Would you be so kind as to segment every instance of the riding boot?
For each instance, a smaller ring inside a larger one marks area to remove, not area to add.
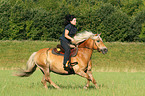
[[[63,64],[63,67],[64,69],[69,67],[69,62],[68,60],[66,64]]]

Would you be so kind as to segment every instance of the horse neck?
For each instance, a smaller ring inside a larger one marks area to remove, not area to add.
[[[89,39],[85,41],[77,47],[79,48],[79,52],[80,50],[81,52],[84,56],[88,56],[86,58],[90,59],[92,55],[93,49],[93,40],[91,39]]]
[[[93,40],[89,38],[90,39],[88,39],[79,45],[78,48],[86,48],[94,50],[93,49]]]

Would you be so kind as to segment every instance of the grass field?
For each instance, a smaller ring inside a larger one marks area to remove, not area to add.
[[[33,75],[27,78],[23,78],[11,76],[11,75],[13,71],[11,70],[1,70],[0,73],[0,92],[1,96],[144,96],[145,92],[145,80],[144,76],[145,76],[143,72],[137,72],[133,73],[127,72],[95,72],[93,73],[94,77],[98,83],[98,84],[100,88],[99,89],[95,89],[94,84],[93,86],[92,82],[88,90],[83,89],[84,85],[86,84],[86,80],[83,78],[76,75],[66,76],[57,75],[52,73],[51,72],[51,77],[54,82],[61,87],[61,90],[54,89],[51,85],[48,84],[49,89],[47,91],[40,82],[42,77],[42,73],[41,72],[37,70]]]
[[[95,50],[92,57],[93,69],[93,74],[100,88],[96,90],[92,82],[88,90],[83,89],[83,88],[86,83],[86,79],[78,76],[77,75],[65,76],[57,75],[53,73],[51,73],[51,77],[54,82],[59,86],[61,87],[61,90],[57,90],[53,88],[54,87],[48,84],[49,89],[48,90],[44,89],[43,85],[40,82],[42,77],[42,73],[38,70],[28,78],[23,78],[12,76],[13,70],[22,67],[20,68],[25,68],[26,63],[29,57],[32,53],[37,51],[40,49],[48,47],[51,48],[55,47],[59,42],[36,41],[0,41],[0,96],[47,96],[45,95],[54,96],[144,96],[145,92],[145,57],[145,43],[125,43],[117,42],[113,43],[105,42],[105,44],[109,50],[107,54],[105,55],[101,54],[96,51]]]

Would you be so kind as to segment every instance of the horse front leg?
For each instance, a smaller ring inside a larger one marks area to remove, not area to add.
[[[82,70],[78,70],[80,71],[75,72],[76,74],[87,79],[88,80],[87,85],[83,88],[87,89],[87,87],[88,87],[91,80],[90,76]]]
[[[91,80],[92,82],[95,86],[97,88],[98,88],[97,84],[94,78],[93,77],[91,70],[90,72],[89,70],[86,74],[83,70],[75,73],[87,79],[88,80],[86,86],[84,86],[84,87],[86,90],[89,86]]]
[[[99,88],[96,81],[93,76],[91,71],[88,71],[87,73],[91,79],[92,83],[94,84],[96,88]],[[87,88],[88,86],[88,82],[87,84],[84,88]],[[91,81],[87,81],[89,82]]]
[[[92,82],[95,86],[97,89],[98,87],[96,81],[93,76],[92,73],[91,68],[92,70],[92,66],[91,59],[88,64],[87,72],[86,73],[82,70],[75,73],[81,76],[86,78],[87,79],[87,83],[85,87],[84,85],[84,89],[87,89],[89,86],[91,80]]]
[[[88,79],[86,86],[85,84],[84,89],[88,89],[90,82]]]
[[[91,70],[92,66],[91,59],[88,64],[87,72],[86,72],[89,76],[89,74]],[[89,87],[90,81],[91,80],[88,80],[86,86],[84,86],[84,89],[87,89]]]
[[[87,74],[88,74],[92,82],[95,86],[97,89],[98,87],[96,81],[93,76],[92,73],[91,68],[92,70],[92,61],[90,60],[88,64]],[[84,88],[87,89],[89,86],[90,81],[88,79],[87,84]]]

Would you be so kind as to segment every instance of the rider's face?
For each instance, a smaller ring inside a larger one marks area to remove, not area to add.
[[[71,21],[69,22],[73,25],[76,25],[76,18],[75,18]]]

